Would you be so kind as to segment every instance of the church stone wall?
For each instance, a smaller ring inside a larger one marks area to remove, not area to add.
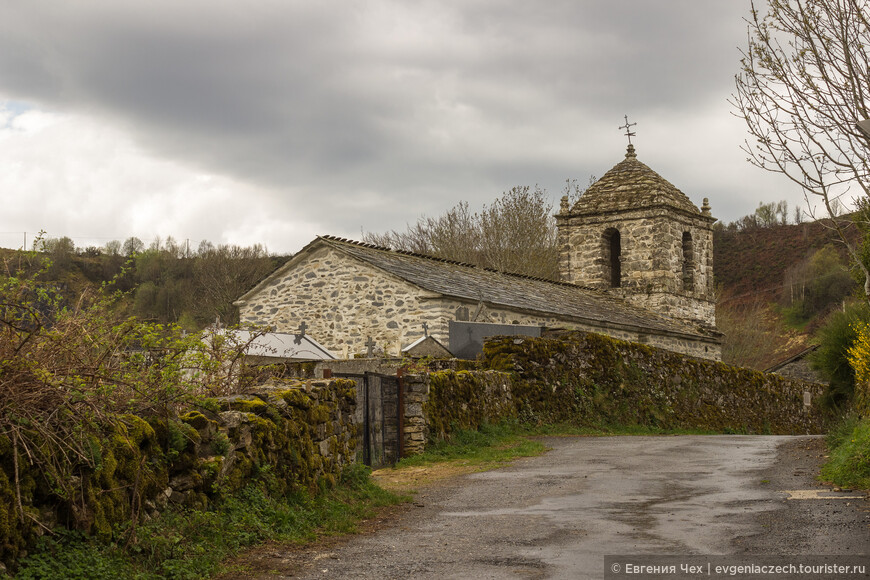
[[[307,333],[341,359],[367,353],[366,341],[371,337],[378,355],[400,355],[400,349],[424,335],[423,323],[427,324],[429,335],[445,345],[449,345],[449,320],[459,320],[540,326],[578,330],[605,334],[619,339],[643,343],[696,357],[719,360],[722,348],[715,340],[707,343],[679,335],[662,335],[550,316],[437,296],[428,296],[417,287],[327,247],[318,249],[289,263],[270,283],[244,302],[238,302],[241,325],[269,326],[278,332],[296,333],[304,321]]]
[[[673,318],[703,321],[711,325],[715,324],[715,303],[711,301],[701,300],[660,292],[650,292],[652,293],[634,294],[629,293],[619,294],[629,303]]]
[[[423,322],[429,323],[431,335],[446,345],[447,333],[446,322],[442,321],[442,309],[437,301],[425,298],[419,288],[342,254],[330,248],[319,248],[295,262],[291,260],[285,268],[285,272],[275,277],[268,285],[244,302],[238,303],[241,325],[271,326],[277,332],[297,332],[303,322],[307,325],[306,332],[340,358],[347,358],[367,352],[366,341],[371,336],[378,352],[397,353],[399,344],[404,346],[423,335]]]
[[[504,324],[516,324],[530,326],[544,326],[550,329],[558,328],[603,334],[617,339],[645,344],[695,357],[713,360],[721,360],[721,345],[718,341],[702,342],[696,338],[675,334],[655,334],[643,331],[617,327],[606,324],[593,324],[568,318],[542,315],[493,306],[483,306],[473,322]],[[445,298],[442,302],[443,307],[442,311],[445,337],[449,320],[462,320],[465,312],[475,313],[480,305]]]

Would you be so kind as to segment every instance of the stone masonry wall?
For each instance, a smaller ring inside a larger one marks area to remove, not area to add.
[[[344,467],[356,459],[359,428],[353,419],[356,395],[353,381],[339,379],[330,381],[287,381],[257,388],[244,395],[202,401],[202,407],[174,419],[125,415],[105,425],[103,438],[92,438],[96,467],[83,461],[76,476],[80,497],[63,497],[41,471],[22,460],[15,463],[9,439],[0,436],[0,544],[0,562],[11,564],[35,543],[43,530],[60,526],[79,530],[108,541],[118,524],[128,524],[135,515],[147,521],[171,503],[204,510],[216,496],[238,492],[267,468],[282,492],[313,492],[336,483]],[[15,494],[15,473],[20,477],[20,498]],[[29,517],[17,517],[18,504]]]
[[[367,352],[365,344],[370,333],[380,352],[394,353],[423,334],[422,322],[432,324],[431,335],[446,342],[446,325],[436,326],[440,315],[438,303],[421,297],[420,290],[404,281],[349,258],[330,248],[321,248],[278,278],[253,298],[239,306],[241,325],[271,326],[277,332],[296,332],[303,321],[307,324],[306,332],[342,359]]]
[[[631,302],[668,316],[706,321],[709,325],[715,324],[713,301],[712,231],[708,222],[700,218],[692,218],[681,213],[669,213],[664,208],[588,216],[559,217],[560,266],[563,280],[584,286],[600,289],[610,289],[610,272],[609,249],[605,240],[605,231],[613,227],[620,232],[621,250],[621,289],[611,290],[621,296],[631,297]],[[692,273],[690,287],[685,286],[683,274],[683,232],[691,234],[692,250],[690,257]],[[671,296],[666,301],[660,297],[664,292]]]
[[[428,333],[445,345],[449,345],[449,321],[471,317],[481,307],[477,302],[427,296],[418,288],[400,279],[349,258],[330,248],[323,248],[298,263],[290,263],[293,267],[248,301],[239,305],[241,324],[246,325],[271,326],[277,332],[296,332],[303,321],[307,324],[306,332],[340,358],[348,358],[368,352],[365,343],[369,335],[377,346],[375,353],[399,356],[401,348],[424,335],[423,323],[428,324]],[[721,348],[716,342],[704,343],[680,336],[667,336],[583,323],[578,321],[484,305],[480,310],[475,321],[555,327],[607,333],[617,338],[642,342],[694,356],[719,360]]]
[[[715,341],[703,342],[690,337],[673,334],[657,334],[640,330],[633,330],[602,325],[595,325],[565,318],[538,315],[500,308],[483,306],[475,321],[504,324],[515,324],[574,330],[605,334],[618,339],[645,344],[673,351],[685,355],[714,360],[721,360],[721,344]],[[444,299],[441,303],[441,313],[444,327],[438,325],[438,332],[446,336],[448,320],[456,320],[457,311],[463,308],[474,312],[479,306],[454,300]]]
[[[549,421],[570,419],[655,426],[670,429],[685,428],[754,433],[789,434],[822,433],[828,418],[819,405],[824,386],[704,360],[679,356],[671,352],[588,333],[566,332],[558,336],[547,338],[516,337],[494,339],[486,344],[484,363],[491,368],[518,374],[522,391],[514,390],[513,399],[524,401],[523,413]],[[805,407],[805,393],[809,393],[811,406]]]
[[[570,422],[580,425],[636,425],[666,429],[695,429],[722,432],[769,434],[816,434],[824,432],[829,416],[818,406],[824,386],[681,356],[670,352],[588,333],[566,332],[554,338],[498,337],[486,342],[484,364],[490,371],[439,371],[422,377],[427,386],[416,387],[424,400],[420,420],[427,439],[447,436],[455,429],[470,429],[505,419],[536,423]],[[420,440],[420,427],[410,431]],[[812,404],[804,406],[807,396]]]

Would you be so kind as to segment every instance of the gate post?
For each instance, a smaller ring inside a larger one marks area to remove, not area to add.
[[[404,368],[399,368],[397,372],[397,438],[398,446],[397,461],[401,459],[404,455],[405,440],[404,425],[405,410],[404,397],[404,385],[403,374]]]

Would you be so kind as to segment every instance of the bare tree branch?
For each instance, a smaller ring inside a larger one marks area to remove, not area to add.
[[[835,201],[858,187],[861,198],[870,194],[869,141],[855,126],[856,122],[870,116],[870,5],[867,0],[768,0],[766,13],[759,12],[753,0],[749,19],[747,47],[742,52],[741,71],[736,77],[736,92],[730,101],[739,116],[745,119],[751,139],[744,143],[749,162],[763,169],[782,174],[804,189],[810,214],[817,203],[824,207],[827,220],[845,245],[852,259],[863,274],[865,294],[870,302],[870,270],[845,232],[853,223],[838,213]]]

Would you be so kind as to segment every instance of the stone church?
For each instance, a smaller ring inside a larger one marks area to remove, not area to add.
[[[571,208],[564,197],[557,218],[561,281],[549,281],[327,236],[316,238],[296,255],[236,301],[242,325],[267,326],[278,332],[307,332],[341,359],[366,353],[375,343],[384,354],[397,355],[408,345],[427,335],[447,346],[452,321],[573,329],[595,332],[703,358],[720,360],[722,335],[715,328],[712,267],[712,218],[706,198],[700,211],[683,193],[639,160],[631,144],[624,159],[588,188]]]

